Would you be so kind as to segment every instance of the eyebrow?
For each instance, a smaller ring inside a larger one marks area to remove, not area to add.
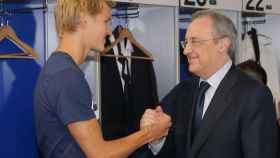
[[[111,16],[105,20],[107,21],[105,22],[108,22],[112,20],[112,16]]]
[[[189,39],[199,39],[199,37],[188,37],[190,38],[186,38],[183,40],[187,41]]]

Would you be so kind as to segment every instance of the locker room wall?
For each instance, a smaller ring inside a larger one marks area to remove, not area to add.
[[[138,41],[153,54],[155,61],[153,62],[156,74],[157,80],[159,98],[161,99],[176,84],[176,60],[177,56],[176,52],[175,43],[176,39],[175,34],[175,7],[163,7],[147,5],[140,6],[140,14],[139,18],[133,19],[128,19],[128,27]],[[54,51],[56,47],[58,42],[55,28],[55,24],[53,12],[54,8],[54,4],[50,4],[48,8],[49,8],[47,15],[47,25],[48,34],[47,47],[47,58]],[[86,75],[89,84],[92,91],[95,95],[93,100],[96,102],[96,81],[97,83],[96,74],[96,62],[91,61],[81,66]],[[120,23],[118,20],[113,18],[112,25],[115,26]],[[159,17],[164,17],[168,20],[163,20]]]
[[[12,14],[8,17],[9,25],[13,28],[20,39],[34,48],[39,54],[39,59],[35,60],[31,59],[0,59],[0,122],[2,127],[0,131],[0,157],[7,158],[37,158],[37,151],[33,113],[33,92],[38,75],[41,68],[44,63],[45,55],[45,45],[44,47],[45,31],[44,14],[43,10],[34,10],[33,12],[17,13]],[[10,53],[21,52],[21,50],[14,44],[5,38],[4,41],[1,41],[0,48],[0,53]]]

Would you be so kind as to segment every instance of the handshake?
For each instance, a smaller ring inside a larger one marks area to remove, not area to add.
[[[148,130],[148,131],[150,138],[149,143],[153,142],[160,139],[161,138],[168,135],[169,128],[172,126],[170,125],[172,125],[170,116],[163,112],[162,108],[159,106],[157,106],[156,109],[146,109],[140,121],[140,129],[143,130]]]

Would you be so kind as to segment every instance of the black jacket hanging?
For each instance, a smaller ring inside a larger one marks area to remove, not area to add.
[[[152,63],[151,61],[138,59],[131,59],[131,76],[125,76],[128,77],[123,90],[122,86],[121,77],[124,77],[123,72],[119,73],[117,62],[122,63],[122,68],[128,68],[128,64],[127,59],[118,58],[119,61],[116,61],[116,58],[101,57],[101,93],[102,125],[102,129],[104,134],[104,138],[108,140],[122,137],[132,133],[139,129],[139,124],[143,113],[146,108],[155,106],[158,102],[158,98],[157,91],[155,74]],[[139,49],[133,45],[134,52],[130,55],[135,56],[145,56],[143,52]],[[117,35],[118,37],[117,28],[113,33],[117,39]],[[107,54],[114,54],[112,48]],[[119,51],[120,53],[120,46],[118,46]]]

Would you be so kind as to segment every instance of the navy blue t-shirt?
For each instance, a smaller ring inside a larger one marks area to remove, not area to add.
[[[36,127],[37,140],[41,155],[45,158],[85,158],[84,154],[68,130],[67,125],[74,122],[87,120],[95,118],[95,115],[91,107],[92,103],[92,94],[83,73],[73,59],[68,54],[61,52],[54,52],[48,60],[40,74],[35,91],[34,98],[34,107]]]

